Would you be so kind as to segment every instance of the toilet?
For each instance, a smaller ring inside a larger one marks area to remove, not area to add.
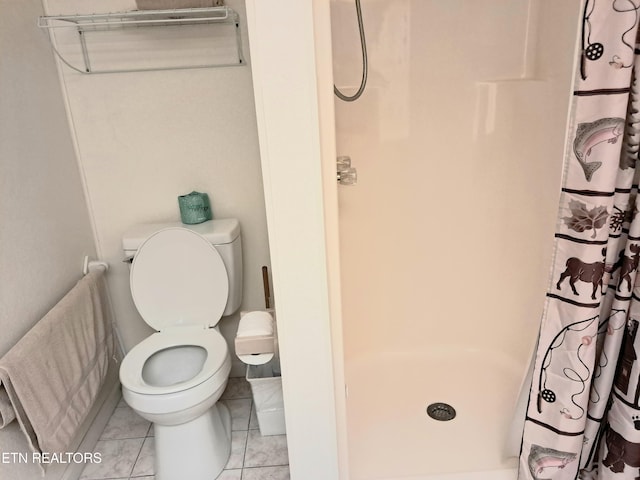
[[[242,297],[242,265],[240,227],[237,219],[221,219],[188,226],[178,223],[139,225],[127,231],[122,240],[125,254],[133,259],[130,274],[131,295],[141,317],[156,331],[129,351],[120,365],[120,376],[124,401],[137,413],[154,424],[156,480],[213,480],[221,473],[229,458],[231,446],[231,421],[228,409],[217,402],[226,386],[231,367],[231,361],[227,344],[217,325],[222,316],[229,315],[239,308]]]

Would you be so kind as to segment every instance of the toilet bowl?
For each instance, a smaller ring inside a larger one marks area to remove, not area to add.
[[[144,320],[157,331],[128,352],[121,364],[120,375],[124,401],[137,413],[154,424],[156,473],[157,480],[214,480],[229,460],[231,442],[230,415],[225,406],[217,403],[226,385],[231,367],[231,360],[226,342],[216,326],[227,305],[230,282],[224,260],[208,239],[188,228],[170,227],[153,233],[139,246],[130,271],[131,291],[135,306]]]
[[[152,335],[131,350],[123,361],[121,368],[121,379],[125,401],[142,417],[152,422],[173,425],[184,423],[200,415],[217,401],[225,388],[231,367],[231,361],[226,342],[217,330],[212,329],[205,331],[198,329],[186,332],[158,333]]]

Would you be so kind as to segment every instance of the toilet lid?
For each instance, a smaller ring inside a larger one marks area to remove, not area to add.
[[[228,294],[228,277],[224,263],[219,253],[205,238],[193,231],[183,228],[168,228],[155,233],[142,243],[134,259],[130,274],[131,293],[136,307],[145,322],[155,329],[161,331],[169,327],[190,325],[215,326],[221,317],[226,305]]]

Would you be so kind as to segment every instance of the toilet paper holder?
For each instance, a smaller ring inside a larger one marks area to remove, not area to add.
[[[235,339],[235,348],[237,356],[244,355],[276,353],[276,335],[255,335],[257,336],[237,337]]]
[[[271,317],[273,329],[273,332],[255,332],[255,335],[236,335],[234,342],[235,352],[238,357],[253,355],[273,354],[278,355],[277,327],[275,321],[275,312],[273,308],[267,308],[266,310],[253,312],[240,311],[240,323],[245,315],[266,312]]]

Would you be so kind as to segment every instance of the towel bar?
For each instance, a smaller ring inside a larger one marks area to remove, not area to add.
[[[91,260],[89,256],[85,256],[83,260],[83,270],[82,268],[83,275],[87,275],[90,271],[96,268],[101,268],[105,270],[105,272],[109,270],[109,266],[107,262],[95,260]]]

